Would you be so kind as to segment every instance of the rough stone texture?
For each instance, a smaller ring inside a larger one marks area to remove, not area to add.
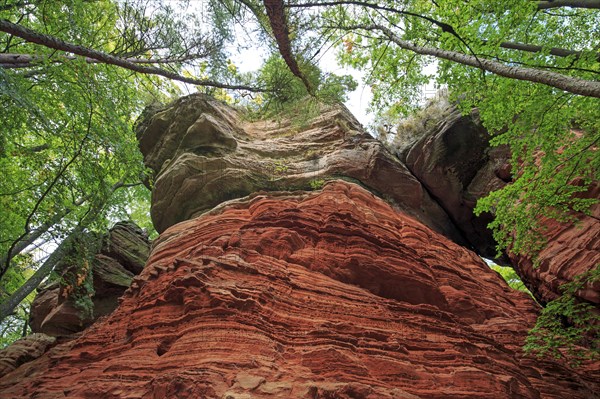
[[[352,115],[342,105],[327,108],[317,117],[303,126],[293,126],[290,121],[272,121],[246,122],[231,108],[207,96],[192,95],[180,99],[164,108],[148,112],[137,126],[138,137],[146,165],[155,171],[151,215],[156,228],[160,233],[173,224],[186,220],[210,209],[224,201],[245,196],[263,190],[309,189],[329,178],[347,178],[360,183],[384,197],[429,226],[460,243],[465,242],[445,213],[404,165],[379,142],[368,135]]]
[[[66,297],[63,289],[57,281],[53,281],[41,289],[32,303],[29,323],[33,332],[40,332],[54,336],[68,335],[82,330],[94,322],[97,318],[111,313],[118,305],[118,299],[129,286],[133,276],[142,271],[149,254],[150,245],[146,236],[137,225],[131,222],[118,222],[103,240],[103,244],[92,265],[93,283],[95,293],[92,298],[93,304],[93,317],[89,317],[74,305],[73,301]],[[64,264],[59,268],[58,273],[65,273],[72,265]]]
[[[564,284],[573,281],[574,277],[581,275],[600,266],[600,204],[596,204],[592,208],[589,216],[579,212],[571,214],[577,218],[577,223],[560,223],[554,220],[542,219],[542,225],[548,229],[545,234],[548,239],[548,243],[539,253],[537,257],[538,266],[535,268],[531,258],[512,255],[511,259],[518,273],[539,301],[545,303],[557,298],[561,294],[560,287]],[[600,280],[593,283],[588,283],[575,293],[575,297],[595,305],[600,311]],[[590,198],[600,198],[600,183],[596,182],[584,196]]]
[[[471,247],[483,256],[492,259],[496,257],[496,243],[487,225],[491,220],[491,215],[476,217],[473,213],[477,200],[490,192],[501,188],[511,180],[508,148],[505,146],[490,148],[489,143],[490,136],[480,123],[476,111],[465,117],[455,108],[450,108],[447,116],[401,155],[408,168],[424,186],[431,196],[440,204]],[[506,263],[507,259],[498,259],[502,263]]]
[[[0,378],[23,364],[39,357],[56,341],[56,338],[43,334],[35,333],[16,341],[9,346],[0,350]]]
[[[511,289],[474,254],[391,207],[358,185],[338,181],[327,184],[322,192],[259,193],[245,199],[227,202],[204,216],[175,225],[161,235],[143,272],[135,279],[116,311],[84,332],[80,338],[58,347],[0,379],[2,397],[79,398],[329,398],[361,399],[424,398],[597,398],[600,373],[592,365],[578,374],[555,361],[542,361],[524,356],[520,351],[527,329],[532,326],[538,308],[529,296]]]

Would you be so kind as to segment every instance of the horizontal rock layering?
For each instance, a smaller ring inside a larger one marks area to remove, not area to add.
[[[302,122],[266,120],[248,122],[233,108],[205,95],[196,94],[181,98],[141,119],[136,129],[145,164],[154,171],[155,177],[152,189],[152,220],[158,232],[213,208],[224,201],[243,197],[262,190],[271,191],[307,190],[320,186],[326,179],[345,178],[362,184],[378,193],[430,227],[462,244],[466,242],[442,208],[434,201],[416,178],[382,143],[368,135],[357,121],[343,105],[324,106],[318,116]]]
[[[175,225],[161,235],[143,272],[134,280],[115,313],[94,325],[77,340],[57,346],[39,359],[24,365],[0,380],[3,397],[61,398],[65,397],[106,398],[373,398],[593,398],[599,374],[578,374],[556,362],[533,359],[523,355],[520,348],[538,310],[529,296],[512,290],[473,253],[457,245],[408,216],[403,215],[358,185],[338,181],[327,184],[321,192],[259,193],[242,200],[231,201],[198,218]]]

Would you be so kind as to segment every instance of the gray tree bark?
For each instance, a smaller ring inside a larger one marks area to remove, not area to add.
[[[46,47],[71,53],[99,61],[99,62],[120,67],[140,73],[158,75],[174,80],[196,85],[227,89],[244,90],[255,92],[265,91],[259,88],[245,85],[235,85],[225,84],[209,80],[198,79],[184,76],[157,67],[149,66],[144,66],[134,62],[99,51],[67,42],[55,37],[37,32],[4,19],[0,19],[0,31],[19,37],[29,42],[41,45]]]
[[[444,59],[490,72],[503,77],[543,84],[574,94],[591,97],[600,98],[600,81],[592,81],[543,70],[518,66],[506,65],[500,62],[472,56],[457,52],[435,48],[420,46],[402,39],[397,36],[389,29],[380,25],[357,25],[344,28],[350,30],[361,29],[371,31],[380,31],[391,41],[402,48],[423,55],[427,55],[442,59]]]

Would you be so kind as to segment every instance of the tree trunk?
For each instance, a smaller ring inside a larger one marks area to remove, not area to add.
[[[43,280],[47,277],[57,264],[64,256],[75,239],[83,230],[82,226],[78,225],[65,240],[63,240],[55,250],[50,255],[39,269],[16,291],[6,300],[0,304],[0,322],[13,313],[16,307],[34,290],[38,287]]]
[[[303,82],[309,94],[313,95],[314,91],[311,84],[300,69],[296,59],[292,52],[289,35],[289,31],[284,10],[284,5],[282,0],[264,0],[264,4],[269,18],[270,25],[277,43],[278,48],[281,55],[291,72]]]

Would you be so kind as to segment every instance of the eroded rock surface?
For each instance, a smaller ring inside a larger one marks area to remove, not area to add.
[[[0,379],[0,389],[4,397],[217,398],[370,398],[595,398],[598,391],[599,370],[578,374],[557,362],[525,357],[520,348],[539,308],[528,295],[512,290],[474,254],[393,208],[358,185],[339,181],[328,183],[322,192],[259,193],[245,199],[228,202],[201,217],[174,225],[160,236],[144,271],[135,279],[116,311],[84,332],[80,338],[62,346]]]
[[[35,333],[27,336],[14,342],[9,346],[0,350],[0,378],[23,364],[26,363],[43,355],[46,351],[56,340],[56,338],[40,333]]]
[[[467,116],[463,115],[454,107],[448,104],[441,117],[433,125],[419,133],[419,139],[398,149],[398,155],[431,195],[447,213],[454,224],[477,253],[491,259],[496,257],[496,244],[487,225],[491,220],[491,215],[474,216],[473,210],[478,200],[492,191],[502,188],[511,181],[509,151],[506,146],[489,147],[490,136],[480,123],[476,111]],[[545,235],[549,243],[538,255],[538,268],[531,258],[509,254],[495,260],[501,263],[511,264],[538,300],[545,304],[561,295],[561,286],[586,273],[600,265],[600,204],[592,208],[591,215],[573,212],[577,222],[562,223],[542,218],[541,225],[548,229]],[[585,284],[575,295],[580,299],[598,306],[600,302],[600,282]],[[596,182],[584,196],[588,198],[600,198],[600,185]]]
[[[156,228],[160,233],[173,224],[183,221],[210,209],[224,201],[245,196],[261,190],[280,190],[309,189],[319,187],[329,178],[346,178],[364,185],[424,223],[460,243],[464,243],[464,239],[443,211],[406,167],[379,142],[368,135],[352,115],[341,105],[327,108],[317,117],[304,125],[294,125],[289,121],[271,121],[247,122],[233,109],[207,96],[193,95],[179,99],[169,106],[151,112],[138,124],[137,132],[145,162],[155,173],[151,215]]]
[[[138,226],[131,222],[118,222],[109,232],[107,236],[102,239],[102,244],[92,263],[92,273],[94,293],[92,298],[93,306],[91,314],[83,311],[70,299],[59,281],[53,281],[41,289],[32,303],[29,323],[33,332],[39,332],[53,336],[68,335],[82,330],[94,322],[97,318],[111,313],[118,305],[118,299],[129,286],[134,276],[142,271],[149,254],[150,246],[147,236]],[[73,266],[67,262],[58,267],[57,273],[62,274],[68,273]]]
[[[535,264],[531,257],[515,256],[510,256],[515,268],[532,292],[540,302],[547,303],[562,295],[561,286],[573,281],[575,277],[588,275],[590,271],[600,267],[600,204],[595,204],[590,210],[589,215],[579,212],[571,212],[577,222],[562,223],[542,217],[541,224],[548,230],[544,233],[548,240],[548,244],[538,253]],[[574,293],[577,298],[595,305],[600,312],[600,280],[593,282],[588,282],[584,284]],[[584,196],[590,198],[600,198],[600,184],[596,182]]]
[[[489,144],[490,137],[487,130],[480,124],[476,110],[470,115],[462,115],[455,107],[449,106],[444,117],[416,142],[399,154],[408,168],[424,186],[428,192],[442,207],[473,249],[483,256],[492,259],[496,257],[496,244],[491,232],[486,226],[492,221],[491,215],[487,214],[477,217],[473,213],[477,200],[493,191],[500,189],[511,180],[509,162],[510,155],[507,146],[491,148]],[[508,259],[500,259],[504,264]]]

